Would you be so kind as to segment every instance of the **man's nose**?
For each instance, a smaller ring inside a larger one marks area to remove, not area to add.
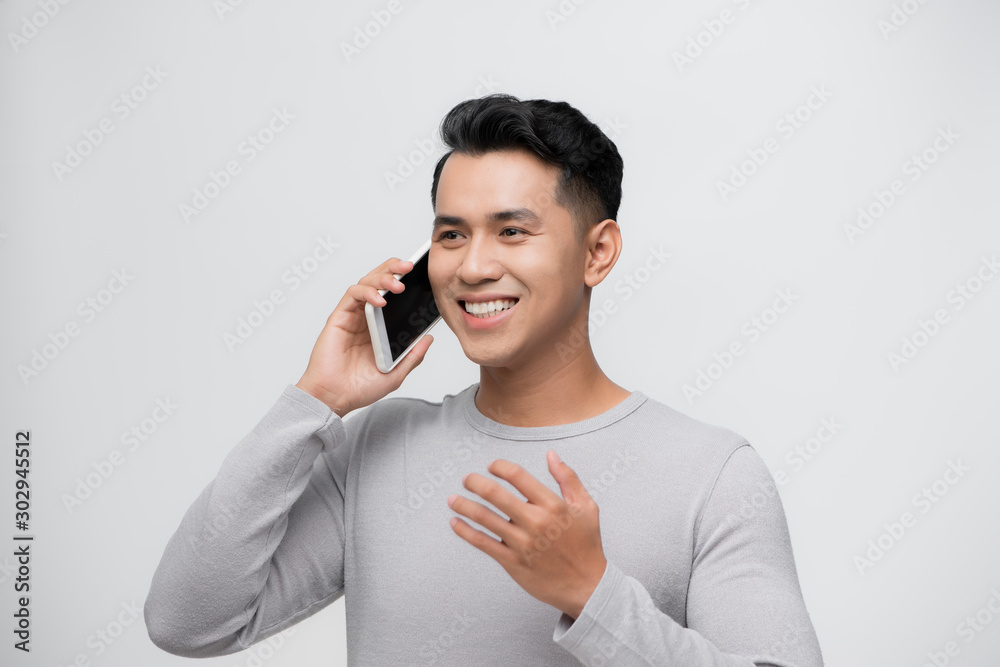
[[[462,261],[459,273],[459,277],[468,284],[473,284],[487,280],[498,280],[503,274],[503,269],[498,260],[498,250],[492,240],[483,236],[479,236],[471,239],[467,245],[467,249]]]

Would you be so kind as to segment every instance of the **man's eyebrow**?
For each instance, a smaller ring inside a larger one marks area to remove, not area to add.
[[[487,222],[490,223],[503,222],[515,220],[527,225],[532,225],[541,226],[542,222],[538,215],[529,209],[523,208],[510,209],[492,212],[486,216]],[[467,226],[468,224],[464,218],[457,216],[438,215],[434,219],[432,229],[436,229],[443,226]]]

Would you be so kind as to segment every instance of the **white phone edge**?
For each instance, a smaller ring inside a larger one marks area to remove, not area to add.
[[[442,318],[439,314],[428,327],[415,338],[395,361],[391,362],[391,355],[381,308],[373,306],[370,302],[366,302],[365,307],[366,318],[377,367],[379,371],[385,374],[389,373],[409,352],[437,323]],[[414,264],[429,250],[432,239],[428,238],[414,254],[410,257],[409,261]],[[383,295],[389,290],[379,289],[379,294]],[[398,279],[404,274],[392,274]]]

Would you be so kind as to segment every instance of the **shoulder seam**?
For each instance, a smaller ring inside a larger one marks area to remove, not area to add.
[[[745,437],[739,444],[730,451],[725,460],[719,468],[705,502],[701,507],[695,520],[692,533],[691,548],[692,550],[689,559],[693,570],[695,556],[694,552],[698,543],[697,537],[700,527],[703,515],[714,494],[719,479],[722,473],[729,461],[735,453],[746,446],[753,448]],[[689,576],[684,598],[685,618],[687,613],[687,606],[689,598],[691,578]]]
[[[732,449],[720,467],[716,475],[706,500],[701,507],[695,520],[693,528],[691,562],[694,563],[694,550],[697,544],[697,537],[703,516],[714,495],[719,479],[728,463],[736,452],[740,450],[744,447],[752,447],[747,439],[743,439],[737,446]]]

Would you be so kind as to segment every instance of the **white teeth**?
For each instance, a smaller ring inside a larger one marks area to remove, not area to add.
[[[513,306],[516,300],[495,300],[495,301],[471,303],[467,301],[465,303],[465,310],[469,313],[481,318],[485,318],[508,309]]]

